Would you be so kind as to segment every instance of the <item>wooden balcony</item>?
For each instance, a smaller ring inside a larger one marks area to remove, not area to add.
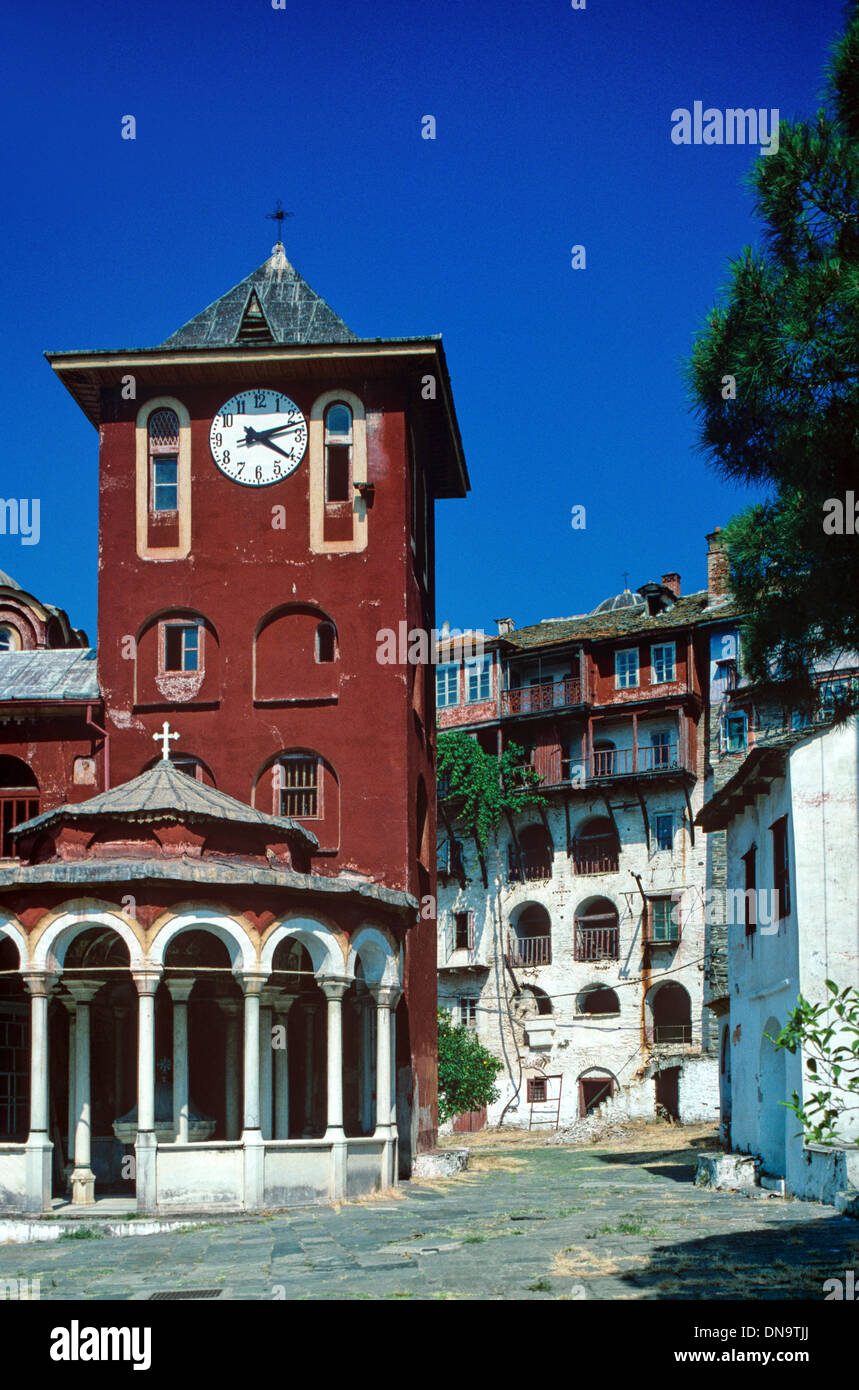
[[[507,950],[507,962],[509,966],[528,967],[547,965],[551,963],[551,936],[536,936],[520,937],[511,933],[508,937]]]
[[[590,926],[577,920],[575,926],[574,957],[576,961],[587,962],[608,959],[615,960],[619,958],[619,926]]]
[[[595,875],[617,872],[619,867],[619,843],[616,836],[608,835],[573,840],[573,859],[575,874],[580,875]]]
[[[531,714],[578,705],[583,702],[582,682],[576,678],[570,678],[560,681],[543,683],[501,692],[501,717]]]
[[[673,773],[680,771],[692,771],[688,754],[675,742],[667,744],[651,745],[638,744],[630,748],[594,750],[589,760],[588,779],[617,778],[648,774]]]
[[[692,1023],[681,1023],[669,1024],[659,1023],[652,1026],[652,1040],[654,1044],[692,1044]]]
[[[548,880],[552,877],[552,862],[545,856],[532,856],[521,854],[521,872],[519,863],[511,861],[508,868],[508,882],[518,882]]]

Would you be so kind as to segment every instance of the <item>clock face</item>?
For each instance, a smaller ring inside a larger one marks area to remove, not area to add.
[[[284,480],[300,465],[306,449],[308,433],[303,413],[288,396],[270,389],[250,389],[231,397],[214,417],[210,432],[210,447],[215,463],[226,476],[246,486],[263,487]]]

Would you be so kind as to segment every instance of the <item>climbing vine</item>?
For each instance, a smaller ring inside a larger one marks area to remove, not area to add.
[[[485,848],[490,835],[506,812],[513,813],[534,805],[545,804],[545,797],[536,790],[541,778],[533,768],[524,765],[525,751],[518,745],[511,743],[499,757],[485,752],[476,739],[461,731],[444,731],[438,735],[437,766],[439,798],[448,812],[472,832],[481,851]]]

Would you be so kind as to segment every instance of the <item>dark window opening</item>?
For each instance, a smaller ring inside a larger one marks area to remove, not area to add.
[[[170,624],[165,627],[164,648],[164,671],[169,672],[195,672],[199,670],[199,628],[195,625]]]
[[[748,939],[756,934],[756,849],[752,847],[742,859],[744,866],[745,898],[744,905],[745,927],[745,935]]]
[[[614,1096],[614,1077],[582,1077],[579,1081],[579,1111],[581,1118],[590,1114],[600,1105]]]
[[[773,848],[773,883],[777,898],[777,920],[781,920],[789,915],[791,906],[790,893],[789,864],[787,826],[787,816],[776,821],[771,828]]]
[[[333,624],[329,623],[320,623],[316,630],[316,661],[321,664],[334,662],[336,654],[336,636]]]
[[[279,815],[290,818],[318,818],[318,761],[314,758],[291,758],[281,763],[281,778]]]

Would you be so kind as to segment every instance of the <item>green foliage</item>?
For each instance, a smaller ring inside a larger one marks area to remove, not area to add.
[[[439,1121],[444,1121],[462,1113],[488,1105],[498,1098],[499,1093],[495,1085],[495,1078],[504,1065],[484,1048],[473,1030],[463,1025],[454,1025],[450,1013],[444,1009],[438,1011],[438,1091]]]
[[[523,766],[525,752],[520,746],[511,743],[499,758],[484,751],[476,739],[461,731],[444,731],[438,735],[437,754],[437,770],[440,796],[448,810],[473,833],[481,849],[485,848],[490,834],[506,811],[513,813],[529,806],[544,803],[545,799],[536,789],[540,779],[532,768]]]
[[[810,1084],[817,1084],[820,1088],[811,1094],[803,1106],[795,1090],[790,1101],[781,1103],[796,1114],[807,1140],[829,1145],[846,1136],[839,1134],[839,1124],[843,1116],[859,1108],[859,990],[849,986],[839,990],[834,982],[827,980],[826,985],[831,997],[824,1004],[812,1005],[801,995],[778,1036],[770,1039],[776,1047],[794,1054],[801,1047]],[[854,1096],[857,1104],[849,1103]]]
[[[859,421],[859,11],[852,4],[845,33],[832,52],[824,108],[811,120],[780,124],[778,151],[757,159],[749,178],[765,237],[761,249],[745,248],[731,266],[729,280],[698,337],[686,373],[702,451],[727,479],[763,486],[767,500],[736,517],[726,532],[732,590],[746,617],[745,643],[749,674],[763,684],[779,683],[787,703],[809,704],[808,663],[859,647],[859,549],[853,535],[823,532],[824,503],[855,488]],[[736,398],[731,397],[723,378],[735,378]]]

